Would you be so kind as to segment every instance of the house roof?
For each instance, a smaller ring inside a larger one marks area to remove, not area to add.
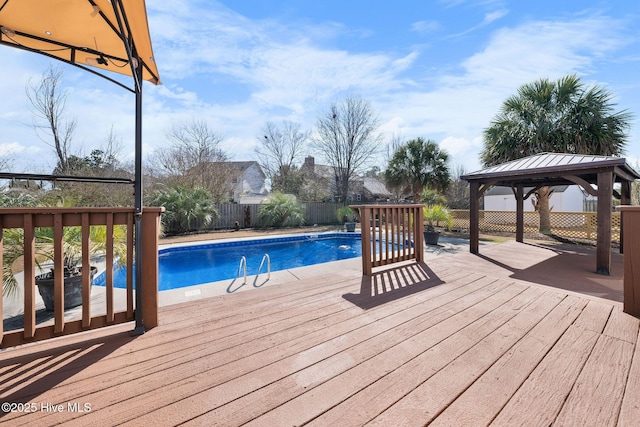
[[[248,169],[253,166],[256,166],[258,171],[264,176],[265,176],[264,172],[260,166],[257,161],[232,161],[228,162],[220,162],[226,165],[228,165],[242,172],[246,171]]]
[[[372,177],[362,177],[363,185],[365,189],[375,196],[385,196],[383,197],[391,196],[391,192],[387,188],[383,181],[378,178]]]
[[[19,1],[3,1],[0,7],[0,44],[6,45],[56,58],[110,79],[102,71],[112,72],[132,76],[138,64],[142,69],[142,78],[154,84],[161,84],[153,53],[149,31],[145,4],[144,0],[115,0],[63,1],[21,0]],[[136,61],[130,61],[130,54]]]
[[[586,155],[551,153],[542,153],[487,168],[461,176],[461,178],[470,181],[477,181],[499,186],[510,186],[517,183],[533,187],[537,185],[570,185],[576,183],[565,176],[577,176],[590,183],[597,183],[597,173],[607,171],[613,171],[616,180],[632,181],[640,178],[640,174],[627,164],[626,159],[619,157]]]
[[[324,179],[332,180],[335,176],[334,172],[334,168],[331,166],[318,164],[314,164],[310,165],[305,163],[301,166],[301,170],[305,173],[309,173],[314,174],[319,177],[326,178]]]

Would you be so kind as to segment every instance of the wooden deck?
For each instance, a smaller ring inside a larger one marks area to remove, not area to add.
[[[511,242],[481,248],[482,256],[460,253],[384,271],[367,280],[354,269],[336,270],[323,266],[324,273],[295,282],[168,306],[161,308],[158,327],[139,337],[130,337],[131,325],[122,325],[0,352],[0,402],[23,402],[23,412],[0,414],[0,423],[10,426],[75,425],[248,425],[264,426],[429,425],[446,426],[513,425],[632,426],[640,421],[640,371],[639,320],[623,313],[617,296],[622,286],[619,278],[594,275],[595,257],[577,252]],[[555,276],[565,289],[551,287]],[[583,291],[609,299],[574,293]]]

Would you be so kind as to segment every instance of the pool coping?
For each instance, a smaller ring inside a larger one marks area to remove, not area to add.
[[[347,237],[357,237],[361,238],[361,233],[357,232],[326,231],[328,232],[308,233],[282,234],[276,235],[274,237],[256,236],[237,238],[213,239],[194,242],[187,242],[163,244],[159,245],[159,253],[169,250],[179,248],[184,248],[198,246],[235,246],[245,244],[252,242],[268,243],[279,242],[306,240],[313,236],[334,237],[338,236]]]

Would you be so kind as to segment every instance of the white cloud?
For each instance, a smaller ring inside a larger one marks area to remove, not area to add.
[[[4,143],[0,144],[0,156],[2,157],[11,156],[22,153],[26,150],[26,147],[17,143],[16,141],[11,143]]]
[[[482,22],[481,26],[487,25],[507,15],[509,10],[505,9],[500,9],[485,14],[485,16]]]
[[[411,29],[416,32],[420,34],[427,34],[432,33],[442,28],[441,24],[434,20],[421,20],[423,21],[418,21],[411,24]]]

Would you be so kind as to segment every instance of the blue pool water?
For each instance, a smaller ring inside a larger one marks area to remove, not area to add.
[[[236,278],[240,260],[244,255],[247,261],[247,276],[255,275],[265,254],[269,255],[271,262],[271,271],[275,271],[358,257],[361,257],[361,240],[360,235],[337,233],[308,236],[310,235],[228,242],[223,242],[200,245],[166,248],[159,251],[159,290],[167,290],[223,280]],[[114,271],[114,287],[126,288],[126,269],[119,268]],[[95,279],[94,284],[105,286],[105,276],[103,272]],[[267,274],[266,261],[261,273]]]

